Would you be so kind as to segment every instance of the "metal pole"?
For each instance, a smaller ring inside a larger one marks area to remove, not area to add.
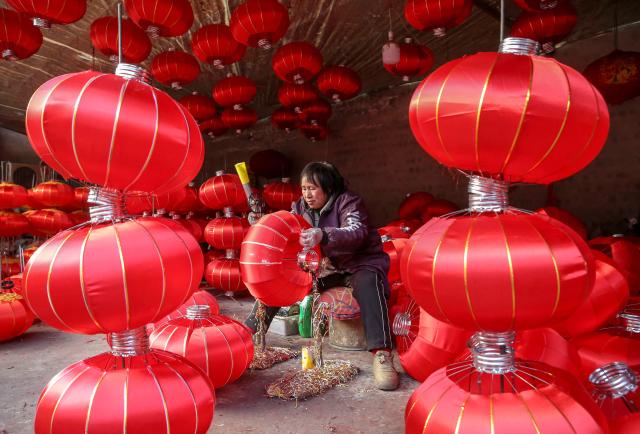
[[[503,40],[504,40],[504,35],[505,15],[505,4],[504,0],[501,0],[500,5],[500,38],[499,45],[501,45]]]
[[[123,62],[122,53],[122,4],[120,1],[117,5],[118,25],[118,62],[119,64]]]

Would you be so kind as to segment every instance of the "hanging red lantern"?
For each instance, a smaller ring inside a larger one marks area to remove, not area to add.
[[[192,236],[179,224],[167,219],[157,218],[141,218],[114,224],[99,224],[59,233],[41,246],[28,263],[24,273],[24,295],[32,311],[46,323],[63,331],[88,334],[122,331],[142,326],[166,315],[185,301],[197,288],[203,273],[203,257],[199,246]]]
[[[246,197],[242,185],[238,176],[233,174],[226,174],[222,171],[218,171],[215,176],[205,181],[199,188],[199,199],[207,208],[221,210],[226,207],[233,207],[239,205],[243,202],[246,202]]]
[[[223,258],[224,258],[225,254],[225,251],[220,250],[210,249],[205,254],[205,264],[207,264],[211,262],[216,259]]]
[[[35,414],[34,429],[35,434],[102,433],[122,432],[135,433],[147,432],[156,434],[206,434],[214,415],[214,390],[206,377],[196,366],[173,354],[162,351],[148,350],[135,355],[119,356],[109,353],[104,353],[75,363],[62,370],[47,385],[39,398]]]
[[[204,234],[204,238],[207,243],[214,248],[222,250],[231,249],[237,250],[241,248],[242,241],[250,226],[247,219],[239,217],[229,216],[210,220],[205,229]]]
[[[201,72],[199,64],[195,58],[191,54],[181,51],[171,49],[160,53],[153,58],[150,70],[155,80],[167,86],[171,86],[172,89],[180,90],[184,86],[194,81]]]
[[[217,389],[234,382],[246,371],[253,359],[254,351],[251,332],[245,325],[225,316],[212,314],[208,305],[193,305],[187,308],[185,317],[172,320],[168,323],[154,331],[150,338],[150,344],[153,349],[168,351],[184,357],[203,371],[211,381],[213,387]]]
[[[292,203],[295,202],[301,198],[301,190],[300,186],[292,184],[289,178],[282,178],[281,182],[274,182],[265,186],[263,192],[263,197],[268,207],[275,210],[284,210],[289,211],[292,207]]]
[[[546,215],[559,221],[565,224],[575,231],[582,239],[587,239],[587,231],[586,227],[582,221],[577,217],[568,211],[554,206],[546,206],[535,211],[537,213],[541,214]]]
[[[257,122],[257,114],[252,108],[246,107],[242,107],[240,111],[233,108],[224,109],[221,115],[221,119],[224,125],[231,129],[235,130],[237,134],[243,133],[242,131],[251,127]]]
[[[134,79],[126,79],[116,75],[87,71],[60,76],[46,82],[34,93],[27,108],[26,121],[27,134],[34,150],[51,168],[66,178],[73,178],[112,189],[161,193],[183,186],[192,180],[200,169],[204,156],[204,145],[195,120],[182,106],[165,93]]]
[[[74,199],[71,205],[69,205],[70,209],[77,210],[84,209],[88,207],[88,203],[89,187],[75,187],[74,190]]]
[[[221,80],[213,87],[212,96],[216,103],[223,107],[232,107],[236,110],[241,110],[243,105],[249,104],[255,98],[257,90],[255,82],[247,77],[231,75]]]
[[[444,219],[435,217],[412,236],[401,257],[402,280],[419,305],[436,318],[470,330],[519,330],[542,326],[566,317],[573,312],[590,292],[594,277],[593,258],[585,242],[561,223],[543,216],[513,212],[508,214],[481,214]]]
[[[204,235],[203,231],[201,227],[198,223],[191,219],[177,219],[176,221],[180,224],[191,233],[195,240],[200,243],[204,241]]]
[[[55,209],[42,209],[38,210],[25,211],[24,215],[27,219],[30,227],[34,235],[39,235],[50,236],[73,226],[75,224],[66,212]]]
[[[109,58],[113,63],[118,62],[118,21],[117,17],[109,16],[104,16],[93,21],[90,27],[90,37],[93,47]],[[137,64],[142,62],[147,58],[151,51],[151,43],[147,35],[129,19],[122,19],[122,57],[125,62]]]
[[[577,21],[576,11],[571,5],[567,3],[552,9],[543,10],[535,12],[522,12],[511,27],[510,35],[513,37],[526,38],[539,42],[546,53],[552,53],[555,49],[554,44],[563,40],[570,34]]]
[[[338,66],[327,66],[321,71],[316,80],[316,84],[319,91],[329,98],[336,102],[344,101],[352,98],[359,94],[361,90],[361,80],[358,74],[350,68],[340,65]]]
[[[231,15],[230,24],[231,31],[235,39],[246,46],[259,47],[266,50],[271,49],[272,46],[283,37],[287,30],[289,25],[289,18],[287,9],[276,0],[247,0],[235,8]]]
[[[75,201],[75,191],[70,185],[56,181],[47,181],[37,185],[30,190],[29,194],[32,195],[34,200],[45,207],[63,208],[71,204]]]
[[[195,93],[180,98],[178,102],[193,116],[195,120],[199,122],[215,117],[217,113],[217,110],[213,100],[210,98],[199,94]]]
[[[303,135],[308,139],[313,142],[325,140],[327,137],[329,132],[327,127],[322,124],[302,123],[297,127]]]
[[[200,205],[198,197],[198,190],[195,188],[193,182],[181,189],[184,194],[183,198],[176,204],[173,210],[178,213],[183,214],[188,214],[196,211]]]
[[[272,58],[272,67],[277,77],[283,81],[289,83],[302,84],[310,81],[322,70],[323,58],[319,49],[312,44],[304,41],[294,41],[286,44],[280,47],[275,53]]]
[[[476,172],[508,181],[547,184],[572,175],[590,163],[600,151],[607,137],[609,122],[607,107],[597,90],[576,71],[551,58],[503,53],[479,53],[449,62],[437,69],[418,86],[411,101],[409,117],[413,134],[426,152],[445,166]],[[521,41],[506,38],[502,51],[511,51],[513,43]]]
[[[21,60],[29,57],[37,52],[41,47],[43,40],[43,36],[39,29],[32,25],[27,16],[8,9],[0,8],[0,52],[2,59],[12,61]]]
[[[291,164],[288,158],[284,154],[272,149],[265,149],[252,154],[249,160],[249,165],[250,169],[254,174],[268,178],[286,177],[289,172]]]
[[[210,286],[216,289],[231,293],[241,292],[247,289],[242,279],[239,260],[231,258],[221,258],[219,259],[215,259],[207,264],[205,271],[205,279]]]
[[[424,223],[428,222],[431,218],[443,216],[454,212],[459,210],[458,206],[452,202],[442,199],[435,199],[422,208],[420,215],[421,221]]]
[[[30,328],[34,320],[34,316],[26,306],[22,297],[18,294],[14,292],[0,292],[0,342],[6,341],[21,335]]]
[[[211,313],[215,315],[219,314],[220,310],[219,305],[215,296],[205,290],[198,290],[192,294],[186,302],[182,304],[179,308],[164,317],[153,325],[155,330],[159,329],[162,326],[172,320],[181,318],[185,316],[187,312],[187,308],[194,305],[205,305],[209,307]]]
[[[567,3],[567,0],[514,0],[514,3],[521,8],[527,11],[531,12],[535,12],[552,9],[557,7],[560,5]]]
[[[221,117],[216,115],[203,121],[199,124],[200,131],[204,134],[211,138],[215,138],[224,135],[228,131],[228,127],[223,123]]]
[[[406,219],[419,218],[422,210],[425,207],[435,199],[430,193],[422,191],[408,193],[398,208],[398,216],[402,219]]]
[[[278,211],[261,218],[258,223],[250,228],[243,241],[240,256],[240,262],[242,273],[242,279],[253,296],[268,306],[288,306],[303,299],[311,287],[311,275],[300,268],[297,263],[298,254],[301,250],[299,239],[300,231],[311,227],[302,217],[286,211]],[[313,251],[316,253],[318,260],[322,259],[320,250],[317,246]]]
[[[213,24],[204,26],[197,30],[194,34],[191,41],[193,54],[200,59],[203,63],[210,64],[217,69],[222,69],[227,66],[239,61],[244,55],[246,47],[235,40],[228,26],[221,24]]]
[[[318,99],[314,101],[305,105],[301,109],[301,113],[299,113],[299,117],[301,121],[315,125],[320,124],[326,124],[332,114],[332,109],[329,103],[322,99]]]
[[[398,63],[394,64],[384,64],[384,68],[393,75],[401,76],[403,81],[408,82],[413,77],[423,75],[433,66],[434,61],[433,54],[428,47],[417,44],[411,42],[411,38],[405,38],[405,43],[400,43],[400,59]]]
[[[294,110],[286,107],[279,107],[273,111],[271,117],[271,121],[273,125],[280,129],[284,130],[288,133],[297,127],[299,121],[298,116]]]
[[[0,209],[17,208],[22,206],[27,203],[27,198],[28,194],[26,189],[20,185],[12,183],[6,182],[0,182]]]
[[[640,269],[637,264],[640,264],[640,247],[634,244],[630,238],[619,236],[612,236],[610,237],[601,237],[595,238],[589,241],[590,247],[603,253],[612,259],[616,267],[622,272],[628,283],[631,296],[640,292]]]
[[[601,93],[606,101],[611,104],[620,104],[625,101],[634,98],[640,94],[640,52],[621,51],[616,49],[612,52],[594,61],[588,65],[584,71],[585,76]]]
[[[318,94],[315,88],[311,85],[307,83],[302,85],[285,83],[278,89],[278,99],[281,104],[286,107],[290,107],[294,109],[296,113],[301,113],[301,109],[304,105],[312,102],[318,99]]]
[[[435,37],[441,37],[445,35],[446,31],[461,24],[470,16],[472,9],[472,0],[407,0],[404,7],[404,15],[409,24],[419,30],[433,30]]]
[[[390,263],[389,270],[387,274],[389,282],[401,280],[400,271],[400,258],[404,248],[408,242],[408,238],[399,238],[395,239],[389,239],[387,240],[383,239],[383,244],[382,244],[384,252],[390,257]]]
[[[29,221],[25,215],[10,211],[0,210],[0,237],[13,237],[28,233],[30,229]]]
[[[81,19],[85,14],[87,5],[85,0],[58,0],[43,2],[29,2],[21,0],[7,0],[7,4],[17,11],[33,18],[33,22],[34,26],[45,29],[49,29],[52,24],[71,24]]]
[[[182,35],[190,29],[194,20],[193,11],[189,0],[125,0],[124,5],[128,15],[136,24],[147,32],[152,38],[165,37],[173,37]]]

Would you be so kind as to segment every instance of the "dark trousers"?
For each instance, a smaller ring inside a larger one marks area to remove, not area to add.
[[[320,292],[339,286],[350,286],[353,290],[353,294],[358,302],[363,322],[368,350],[393,347],[388,315],[387,300],[390,292],[388,282],[386,277],[375,271],[363,269],[351,274],[333,274],[318,280],[318,288]],[[257,322],[255,315],[258,304],[257,301],[250,315],[244,323],[255,332],[257,328]],[[265,323],[268,327],[280,308],[276,307],[266,307]]]

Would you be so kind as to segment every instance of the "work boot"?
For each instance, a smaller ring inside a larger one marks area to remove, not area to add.
[[[373,363],[373,374],[376,387],[381,390],[394,390],[398,388],[399,384],[399,376],[393,364],[393,356],[390,350],[380,350],[375,353]]]

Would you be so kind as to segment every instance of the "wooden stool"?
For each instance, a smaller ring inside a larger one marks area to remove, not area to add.
[[[363,324],[360,314],[360,309],[357,301],[353,296],[351,287],[334,287],[322,293],[319,298],[319,303],[326,303],[329,311],[324,313],[330,318],[329,331],[329,345],[337,349],[348,351],[359,351],[366,350],[366,342]]]

